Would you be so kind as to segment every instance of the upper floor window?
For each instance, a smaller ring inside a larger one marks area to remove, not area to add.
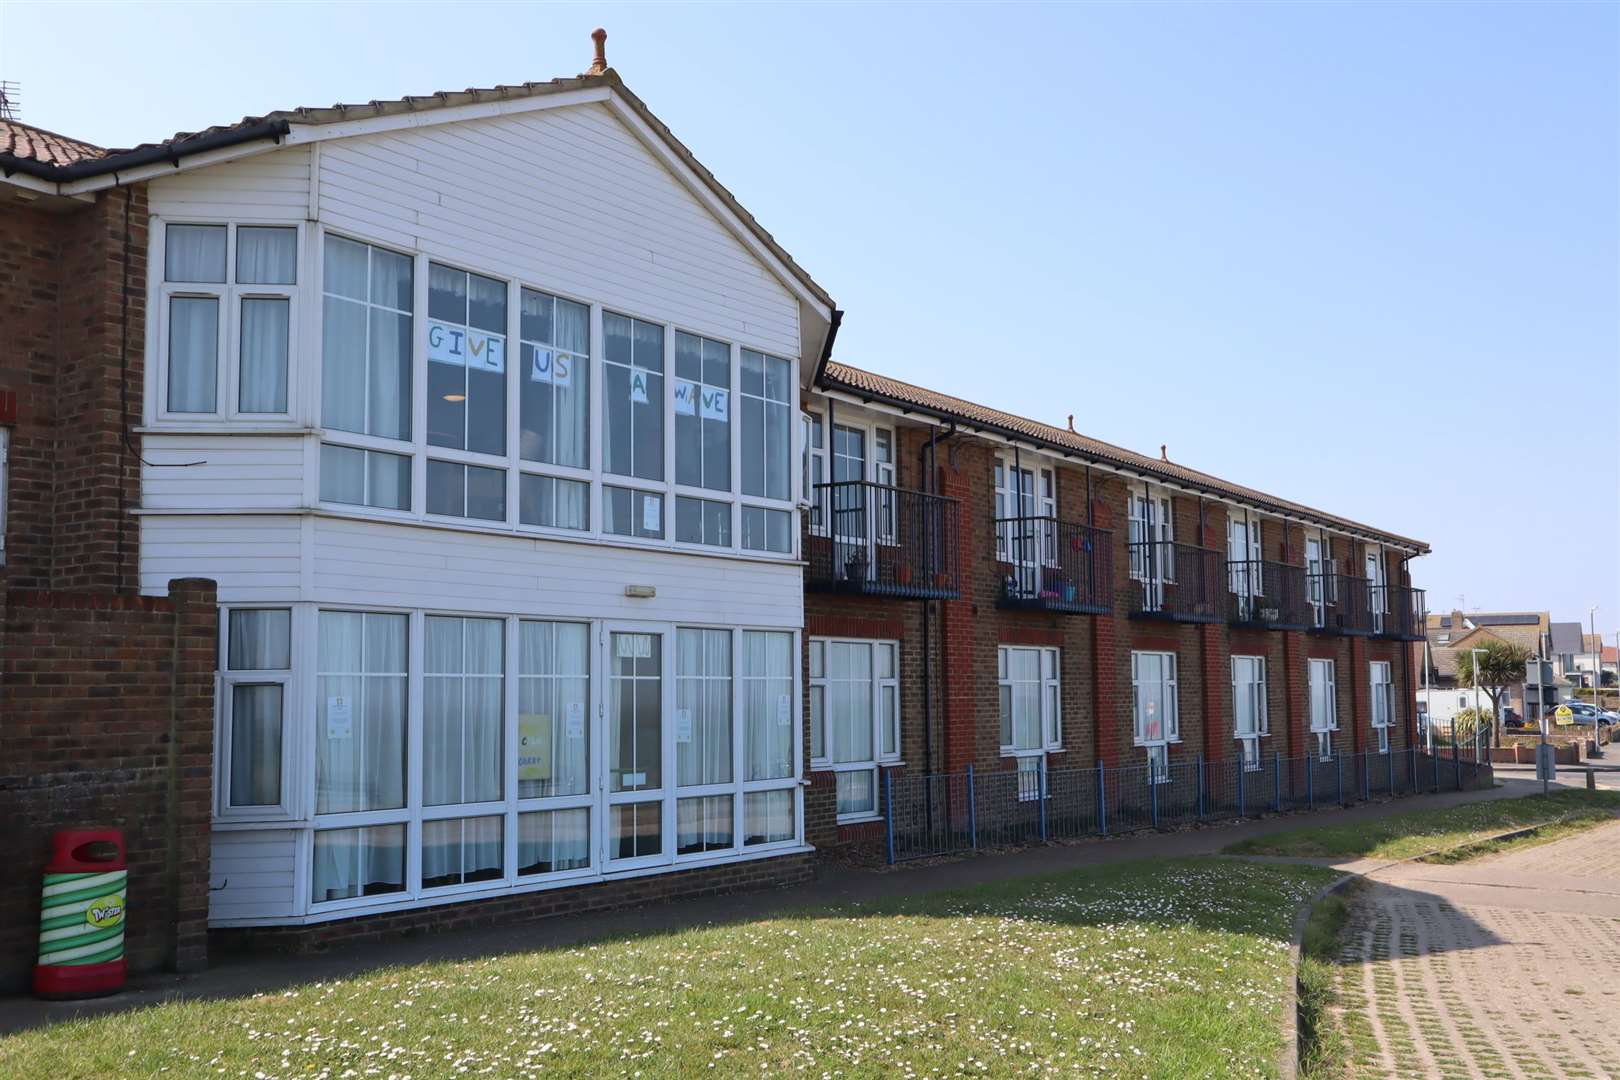
[[[289,412],[288,365],[297,269],[297,229],[293,227],[210,224],[170,224],[165,229],[162,317],[165,321],[166,366],[163,408],[166,413],[194,415],[284,415]]]
[[[501,281],[432,263],[429,268],[427,347],[427,440],[430,445],[497,455],[506,454],[506,382],[507,285]]]
[[[726,344],[678,331],[675,336],[675,377],[673,395],[677,484],[724,492],[731,490],[731,423],[730,419],[731,349]]]
[[[414,292],[412,259],[381,248],[328,235],[324,254],[322,421],[327,428],[407,442],[412,436],[412,320]]]
[[[521,292],[522,365],[520,375],[520,456],[523,460],[582,469],[589,467],[589,402],[590,398],[589,311],[588,306],[524,287]]]
[[[604,314],[605,359],[604,424],[605,472],[646,480],[662,481],[664,477],[663,403],[664,399],[664,327],[618,314]]]
[[[742,495],[784,501],[791,499],[791,447],[792,383],[791,364],[785,360],[744,349],[741,358],[740,387],[741,391]]]
[[[1139,580],[1174,581],[1175,560],[1171,545],[1175,539],[1171,497],[1144,488],[1131,492],[1128,507],[1128,523],[1131,577]]]

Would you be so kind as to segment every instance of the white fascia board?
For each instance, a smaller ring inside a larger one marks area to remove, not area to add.
[[[831,309],[811,293],[798,278],[679,156],[658,132],[648,125],[638,112],[616,95],[607,97],[607,106],[708,211],[725,225],[752,254],[769,268],[772,272],[806,308],[824,323],[831,323]]]
[[[16,171],[10,175],[0,175],[0,181],[23,190],[41,195],[75,198],[79,201],[93,201],[89,196],[71,194],[63,189],[65,185]],[[29,201],[23,197],[24,202]]]
[[[978,427],[971,420],[955,420],[955,430],[1010,448],[1014,447],[1062,463],[1073,464],[1078,462],[1098,471],[1120,476],[1131,482],[1145,482],[1170,490],[1320,530],[1347,538],[1372,541],[1416,557],[1423,554],[1414,547],[1396,543],[1372,532],[1357,532],[1338,526],[1322,524],[1296,514],[1261,508],[1232,497],[1206,491],[1129,467],[1091,460],[1079,451],[1066,451],[1039,444],[1034,439],[1020,440]],[[866,400],[856,393],[817,388],[815,395],[933,427],[944,428],[951,426],[951,421],[937,417],[919,408],[913,410],[883,402]]]
[[[286,136],[277,141],[267,136],[263,139],[181,157],[178,162],[164,161],[154,162],[58,185],[62,194],[75,195],[103,190],[258,155],[280,149],[288,144]]]

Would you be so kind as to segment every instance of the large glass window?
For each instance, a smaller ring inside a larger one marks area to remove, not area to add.
[[[520,622],[519,651],[518,795],[520,799],[583,795],[589,790],[589,626],[577,623],[526,621]]]
[[[1234,721],[1234,735],[1239,744],[1244,770],[1255,771],[1261,767],[1260,747],[1262,738],[1269,734],[1265,657],[1232,655],[1231,662]]]
[[[614,859],[624,860],[660,855],[664,850],[663,803],[663,772],[662,635],[647,633],[614,632],[610,636],[607,700],[609,792],[624,795],[610,804],[609,827],[609,849]]]
[[[432,616],[425,620],[425,669],[423,691],[423,801],[425,805],[490,802],[502,798],[503,756],[502,752],[504,647],[502,620]]]
[[[226,764],[222,772],[222,813],[254,808],[281,808],[285,803],[283,792],[283,754],[289,669],[291,665],[291,613],[289,609],[233,609],[228,613],[223,702],[224,728],[220,752]]]
[[[732,776],[732,665],[730,631],[682,628],[677,631],[675,737],[679,786],[688,787],[730,783]]]
[[[400,892],[405,889],[405,827],[402,823],[317,831],[314,836],[314,853],[312,883],[312,900],[317,903]]]
[[[429,293],[427,339],[427,442],[432,445],[498,455],[506,453],[506,381],[507,286],[504,282],[433,263],[429,266]]]
[[[1322,761],[1331,760],[1333,753],[1333,732],[1337,730],[1335,664],[1332,659],[1309,659],[1308,681],[1311,731],[1316,735],[1318,754]]]
[[[498,815],[473,818],[428,820],[422,825],[422,885],[424,889],[499,879],[503,877],[503,818]]]
[[[742,636],[741,666],[739,673],[745,737],[745,780],[754,781],[792,778],[794,768],[793,636],[784,632],[745,631]],[[886,749],[896,753],[891,737],[885,733]]]
[[[579,468],[589,468],[589,398],[590,394],[589,309],[582,304],[526,288],[521,290],[522,367],[520,381],[520,456],[528,461]]]
[[[320,449],[320,500],[397,510],[409,510],[411,494],[411,457],[402,455],[323,443]]]
[[[663,444],[664,376],[664,329],[659,325],[608,312],[604,316],[605,359],[604,376],[604,469],[610,474],[660,481],[664,479]]]
[[[499,469],[430,459],[427,463],[427,511],[431,514],[504,522],[506,515],[506,471]]]
[[[1151,774],[1155,782],[1169,781],[1168,745],[1179,741],[1179,710],[1176,654],[1167,652],[1132,651],[1131,670],[1133,689],[1134,730],[1136,744],[1146,748]]]
[[[316,727],[316,812],[322,814],[392,809],[405,807],[405,752],[408,619],[405,615],[322,610],[320,614],[317,651],[318,679]]]
[[[284,226],[230,226],[222,224],[170,224],[165,228],[163,297],[168,324],[165,411],[178,414],[286,414],[288,410],[288,365],[297,261],[297,229]],[[223,331],[234,311],[235,332],[228,341]],[[223,391],[234,385],[234,401]]]
[[[1370,666],[1370,683],[1371,723],[1380,753],[1388,753],[1390,749],[1389,735],[1393,720],[1393,690],[1390,661],[1371,661]]]
[[[522,524],[578,530],[586,530],[589,526],[589,486],[587,482],[524,473],[519,478],[519,519]]]
[[[730,391],[731,387],[731,350],[728,345],[679,331],[675,337],[675,377],[672,397],[675,417],[676,483],[729,493],[731,489]]]
[[[998,674],[1000,709],[1000,735],[1002,754],[1016,756],[1037,756],[1047,750],[1058,750],[1061,745],[1061,720],[1059,674],[1059,649],[1046,647],[999,646],[998,651]]]
[[[676,514],[676,539],[680,542],[722,546],[731,546],[731,503],[679,496],[675,500]]]
[[[810,681],[812,757],[818,767],[835,771],[837,812],[842,819],[869,816],[878,813],[877,764],[899,757],[899,724],[896,642],[813,639],[810,648]]]
[[[791,498],[791,423],[793,391],[791,365],[788,361],[745,349],[741,353],[740,379],[742,419],[741,425],[742,493],[746,495],[786,501]]]
[[[390,439],[411,439],[413,266],[411,258],[377,247],[329,235],[325,240],[322,405],[324,427]]]
[[[610,534],[646,538],[660,538],[664,537],[663,498],[660,494],[606,485],[603,489],[603,531]]]

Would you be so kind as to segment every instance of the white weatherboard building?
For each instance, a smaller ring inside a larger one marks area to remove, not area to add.
[[[191,156],[152,181],[140,555],[143,591],[162,595],[175,577],[216,578],[222,607],[210,924],[222,927],[296,924],[803,851],[798,507],[803,498],[797,397],[831,344],[834,304],[609,71],[572,80],[285,115],[285,135]]]

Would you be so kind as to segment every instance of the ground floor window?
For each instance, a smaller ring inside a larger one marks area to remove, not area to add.
[[[999,646],[998,651],[998,669],[1000,748],[1002,755],[1017,758],[1019,799],[1024,800],[1039,798],[1046,753],[1061,748],[1059,649],[1047,647]]]
[[[1137,745],[1145,748],[1151,777],[1154,783],[1169,782],[1169,744],[1180,742],[1176,654],[1168,652],[1133,651],[1131,655],[1131,672],[1133,693],[1134,737]]]
[[[1335,664],[1332,659],[1309,659],[1308,682],[1311,731],[1315,737],[1319,759],[1328,762],[1333,756],[1333,734],[1337,730]]]
[[[570,879],[723,858],[800,841],[798,638],[790,629],[576,621],[412,611],[369,611],[296,605],[277,609],[229,608],[222,621],[220,817],[236,805],[286,829],[287,818],[308,820],[297,849],[307,871],[307,911],[488,891],[556,876]],[[878,670],[893,688],[893,653],[872,655]],[[874,706],[880,717],[897,711],[897,692]],[[304,762],[306,782],[282,763]]]
[[[879,810],[878,765],[899,760],[898,643],[891,641],[812,638],[809,651],[812,767],[835,772],[837,815],[842,822],[877,816]]]
[[[1377,741],[1378,753],[1385,754],[1390,753],[1390,730],[1393,720],[1393,689],[1390,663],[1386,661],[1371,661],[1370,666],[1370,683],[1371,723]]]
[[[1269,734],[1265,657],[1234,655],[1231,659],[1235,738],[1239,742],[1240,755],[1245,771],[1258,771],[1261,766],[1261,740]]]

